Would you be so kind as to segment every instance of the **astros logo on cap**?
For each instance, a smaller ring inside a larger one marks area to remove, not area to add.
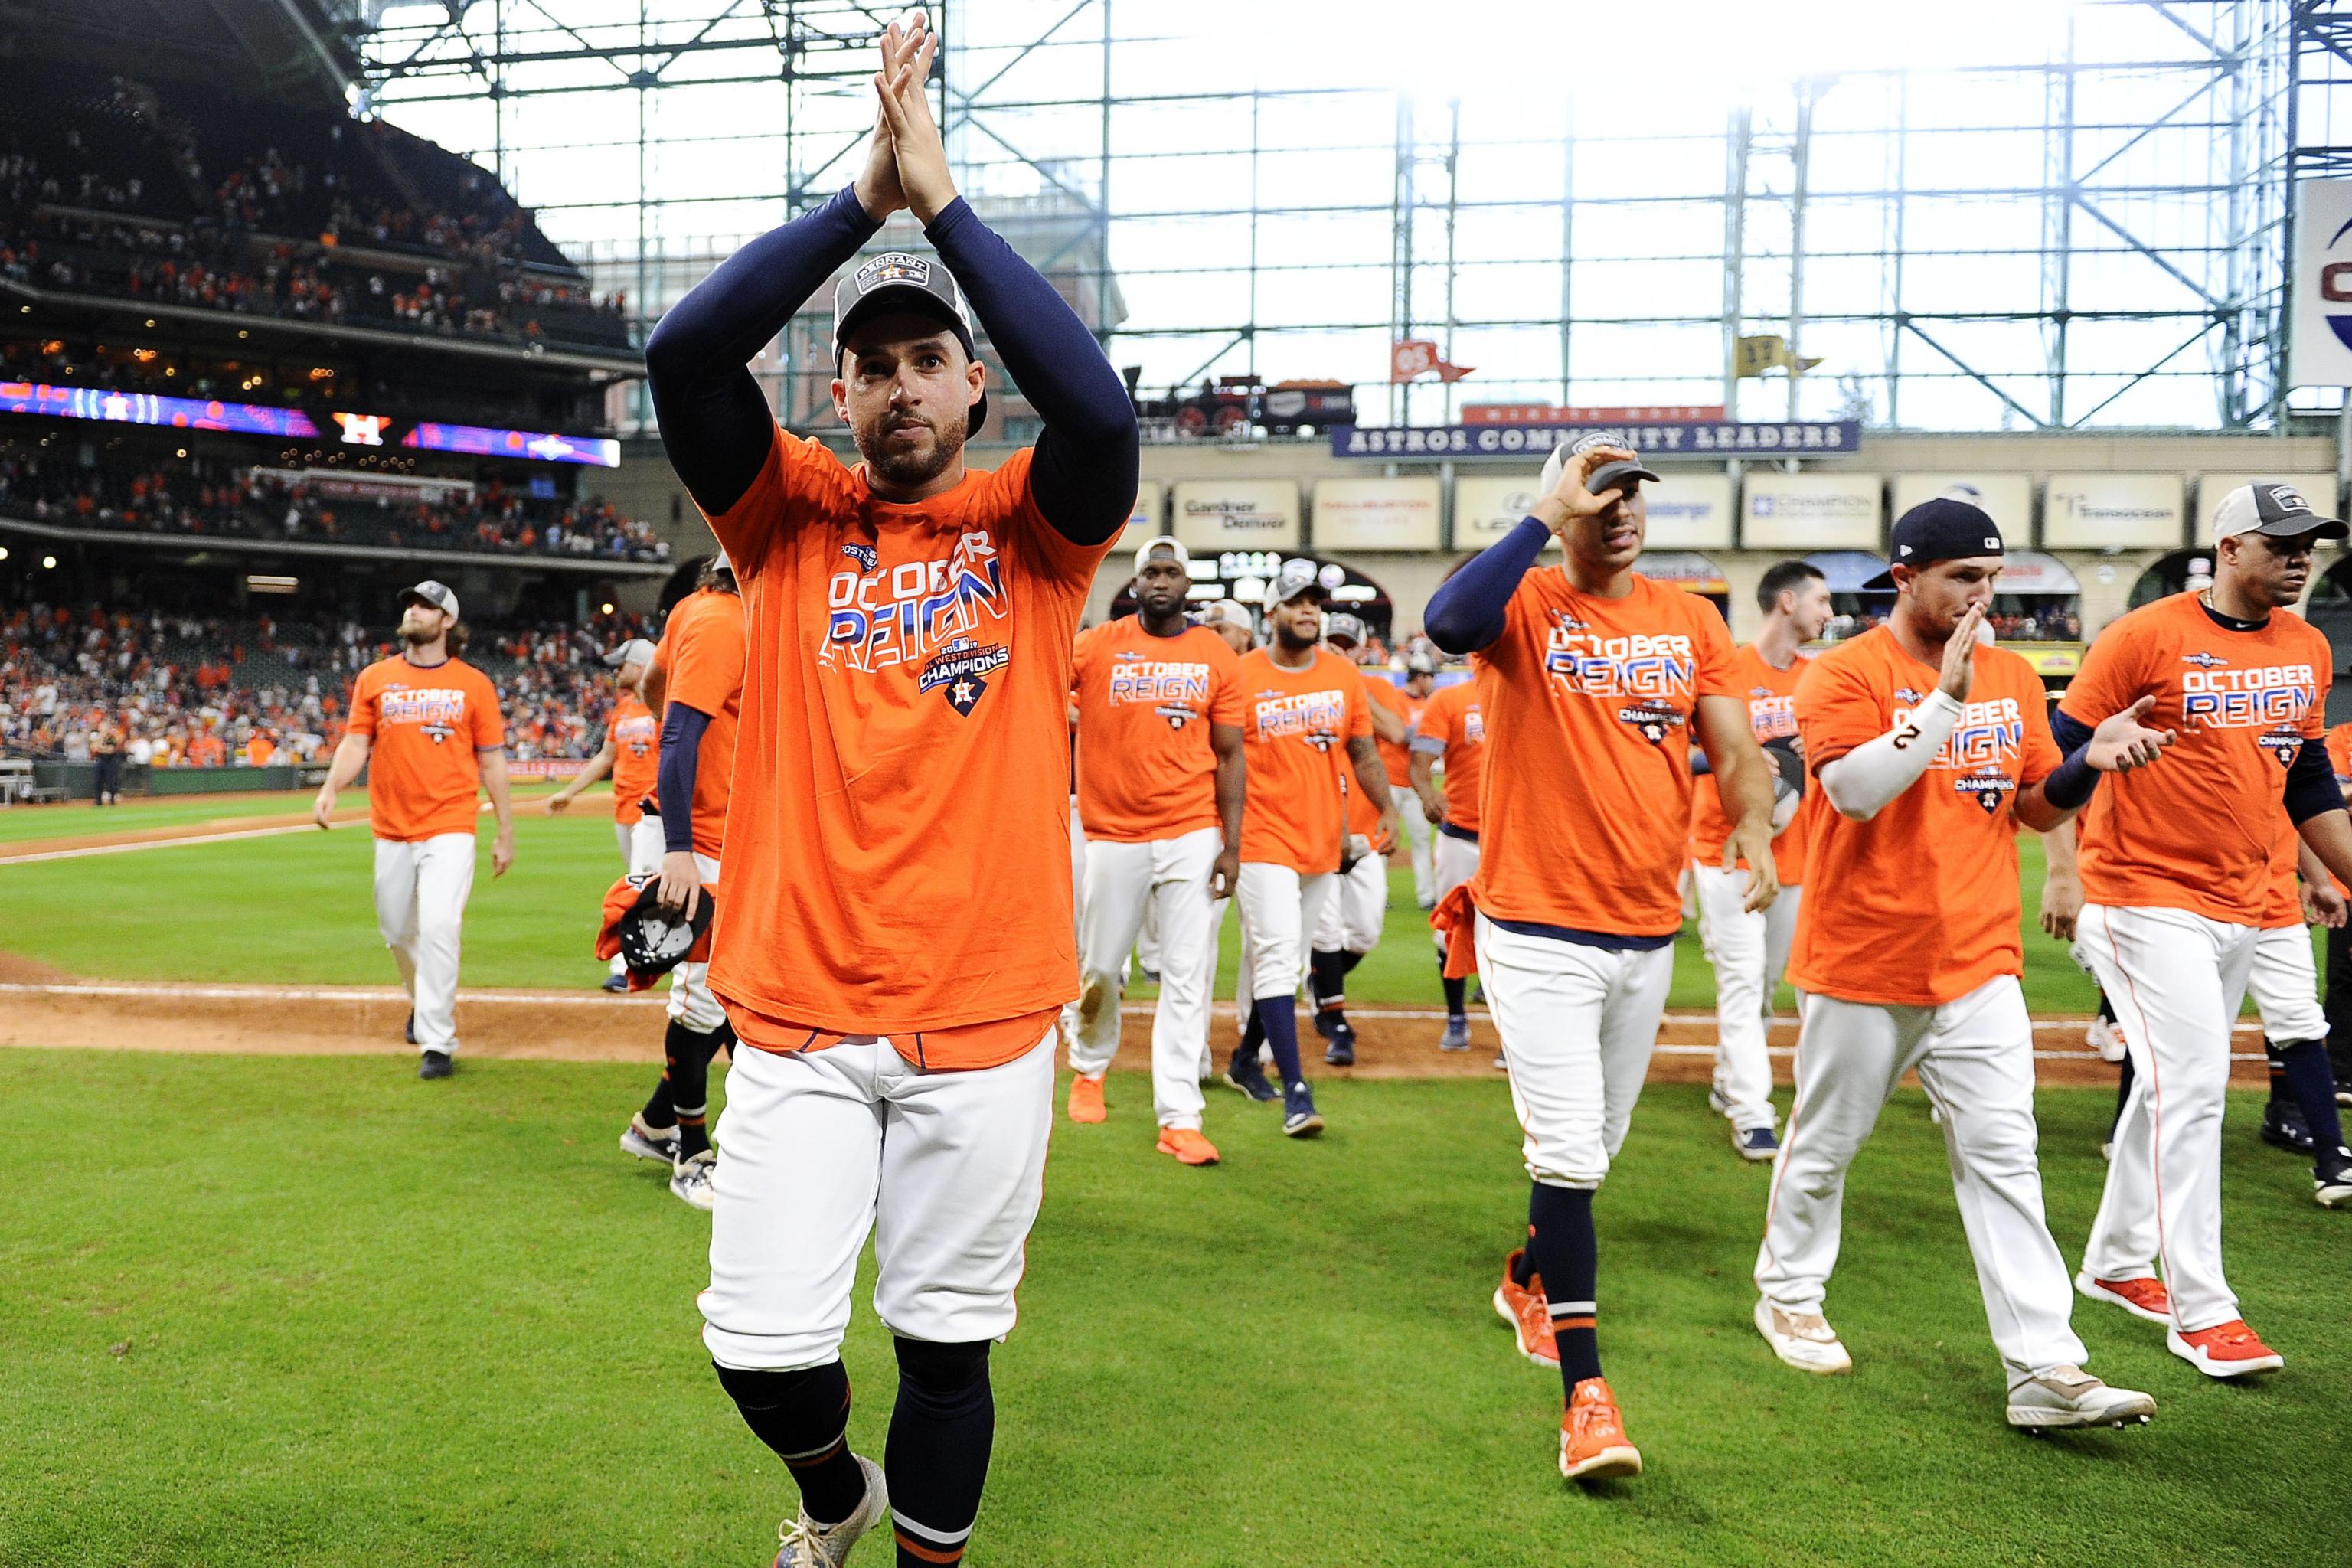
[[[931,263],[922,258],[900,252],[890,252],[877,257],[858,268],[854,277],[858,292],[862,296],[885,284],[908,283],[919,288],[929,288]]]

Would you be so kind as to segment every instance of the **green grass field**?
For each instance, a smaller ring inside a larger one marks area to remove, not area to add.
[[[0,895],[16,910],[107,909],[109,921],[9,919],[0,929],[0,948],[89,978],[383,984],[392,969],[376,936],[368,892],[373,846],[363,824],[347,824],[327,834],[305,833],[0,868]],[[593,987],[605,973],[591,953],[600,898],[621,868],[611,829],[609,793],[599,786],[561,817],[519,816],[517,864],[503,880],[488,875],[487,833],[466,926],[464,984],[475,986]],[[1440,1001],[1424,917],[1413,905],[1410,871],[1393,870],[1384,942],[1349,979],[1350,998],[1366,1003],[1433,1005]],[[2038,837],[2020,837],[2027,997],[2038,1013],[2090,1012],[2096,992],[2061,947],[2033,926],[2042,868]],[[99,811],[0,813],[0,842],[133,828],[230,815],[222,802],[169,799]],[[1692,1010],[1712,1006],[1712,976],[1692,926],[1678,943],[1671,1006]],[[1228,908],[1216,994],[1231,998],[1238,957],[1237,912]],[[286,803],[235,802],[253,812],[303,809],[308,796],[289,794]],[[40,832],[19,830],[37,815]]]
[[[1695,1088],[1653,1088],[1601,1205],[1604,1354],[1650,1473],[1583,1493],[1553,1470],[1558,1381],[1517,1359],[1485,1300],[1526,1202],[1504,1085],[1485,1081],[1329,1083],[1323,1141],[1286,1143],[1268,1110],[1222,1093],[1210,1108],[1224,1165],[1187,1172],[1151,1153],[1140,1080],[1117,1083],[1107,1127],[1058,1126],[1016,1334],[994,1357],[1001,1426],[975,1568],[1525,1564],[2083,1563],[2128,1554],[2298,1567],[2340,1560],[2347,1482],[2336,1448],[2352,1329],[2340,1307],[2345,1218],[2315,1208],[2300,1165],[2255,1144],[2242,1096],[2227,1131],[2230,1261],[2249,1315],[2288,1355],[2288,1371],[2259,1386],[2213,1385],[2163,1352],[2158,1330],[2084,1302],[2075,1315],[2096,1370],[2158,1397],[2150,1428],[2033,1441],[2000,1425],[1999,1380],[1937,1136],[1916,1091],[1900,1093],[1853,1173],[1845,1253],[1829,1306],[1859,1362],[1852,1378],[1815,1380],[1780,1367],[1746,1321],[1767,1173],[1735,1162]],[[696,1337],[708,1225],[612,1145],[644,1075],[628,1068],[480,1061],[446,1085],[418,1084],[397,1060],[196,1058],[0,1052],[0,1098],[53,1153],[0,1186],[0,1563],[11,1568],[764,1563],[792,1488],[721,1395]],[[2042,1095],[2043,1161],[2053,1230],[2071,1257],[2095,1208],[2105,1094]],[[894,1382],[887,1345],[866,1308],[867,1277],[848,1347],[856,1447],[877,1454]],[[887,1537],[852,1562],[887,1564]]]

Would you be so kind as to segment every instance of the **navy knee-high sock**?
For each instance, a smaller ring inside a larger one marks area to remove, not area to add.
[[[1286,1090],[1305,1088],[1297,1033],[1295,996],[1286,995],[1258,998],[1254,1005],[1254,1016],[1272,1050],[1281,1084]]]
[[[961,1562],[976,1519],[992,1449],[993,1402],[988,1370],[989,1342],[938,1343],[899,1338],[896,1342],[901,1378],[886,1447],[886,1470],[891,1496],[899,1568],[929,1568]]]
[[[709,1064],[730,1033],[725,1025],[711,1033],[698,1033],[679,1021],[670,1021],[665,1037],[666,1080],[669,1086],[680,1135],[679,1160],[688,1160],[710,1148],[707,1122]]]
[[[2338,1110],[2335,1099],[2335,1081],[2325,1042],[2318,1039],[2286,1043],[2276,1047],[2279,1074],[2291,1096],[2301,1108],[2316,1149],[2326,1152],[2343,1146],[2344,1140]]]
[[[1446,954],[1441,950],[1436,956],[1446,1013],[1450,1018],[1459,1018],[1465,1016],[1466,978],[1449,978],[1444,975]]]
[[[1318,1013],[1344,1005],[1344,976],[1347,972],[1344,952],[1318,949],[1311,952],[1309,969],[1309,987]]]
[[[804,1510],[814,1522],[832,1525],[848,1519],[863,1502],[866,1490],[865,1476],[845,1440],[852,1394],[844,1365],[837,1360],[820,1367],[793,1372],[751,1371],[718,1367],[720,1381],[753,1433],[785,1462],[800,1489]]]
[[[1529,1207],[1530,1237],[1528,1250],[1536,1273],[1541,1277],[1560,1359],[1564,1388],[1570,1393],[1580,1381],[1602,1375],[1597,1347],[1597,1249],[1592,1213],[1593,1191],[1533,1184]]]

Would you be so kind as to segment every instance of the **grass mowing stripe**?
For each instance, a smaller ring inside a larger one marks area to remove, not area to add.
[[[1603,1353],[1650,1473],[1588,1494],[1565,1488],[1552,1468],[1559,1384],[1516,1357],[1485,1299],[1526,1204],[1505,1087],[1452,1081],[1325,1085],[1326,1139],[1286,1142],[1271,1111],[1222,1094],[1209,1109],[1223,1166],[1190,1172],[1154,1153],[1144,1091],[1116,1093],[1106,1126],[1058,1126],[1016,1334],[993,1354],[1001,1432],[971,1563],[1276,1568],[1852,1563],[1959,1565],[2095,1561],[2136,1542],[2223,1542],[2233,1563],[2308,1565],[2342,1530],[2336,1372],[2352,1351],[2328,1228],[2299,1163],[2253,1142],[2252,1098],[2233,1097],[2226,1187],[2231,1279],[2289,1370],[2249,1388],[2214,1385],[2164,1352],[2159,1330],[2078,1301],[2094,1370],[2158,1396],[2153,1427],[2034,1441],[2011,1433],[1937,1134],[1917,1092],[1899,1093],[1854,1170],[1830,1311],[1858,1358],[1851,1378],[1812,1379],[1780,1367],[1746,1322],[1767,1172],[1737,1162],[1696,1088],[1653,1087],[1600,1205]],[[709,1225],[612,1142],[646,1086],[640,1068],[479,1061],[437,1086],[375,1059],[187,1058],[16,1051],[0,1055],[0,1088],[15,1119],[75,1151],[70,1179],[0,1184],[0,1333],[10,1384],[0,1408],[0,1563],[63,1568],[207,1564],[675,1564],[764,1561],[792,1488],[720,1394],[695,1332]],[[2052,1227],[2072,1257],[2096,1205],[2108,1095],[2068,1090],[2041,1097]],[[870,1311],[866,1260],[848,1343],[856,1447],[877,1456],[893,1390],[890,1351]]]

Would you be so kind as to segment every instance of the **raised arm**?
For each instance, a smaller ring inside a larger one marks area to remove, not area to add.
[[[1139,469],[1139,426],[1124,385],[1094,337],[1054,287],[980,220],[954,188],[944,147],[924,89],[936,41],[919,12],[912,21],[917,47],[886,79],[877,79],[905,199],[962,289],[1011,380],[1039,413],[1043,425],[1032,467],[1032,489],[1040,511],[1057,531],[1076,544],[1099,544],[1123,529],[1134,504]],[[885,40],[886,58],[891,58],[897,25]]]
[[[1611,489],[1597,496],[1586,487],[1586,477],[1604,463],[1633,458],[1632,452],[1601,446],[1563,465],[1557,485],[1512,531],[1454,572],[1435,592],[1424,611],[1424,629],[1431,640],[1448,652],[1465,655],[1496,643],[1506,629],[1507,605],[1521,579],[1537,560],[1549,536],[1561,532],[1579,518],[1596,515],[1616,501],[1618,492]]]

